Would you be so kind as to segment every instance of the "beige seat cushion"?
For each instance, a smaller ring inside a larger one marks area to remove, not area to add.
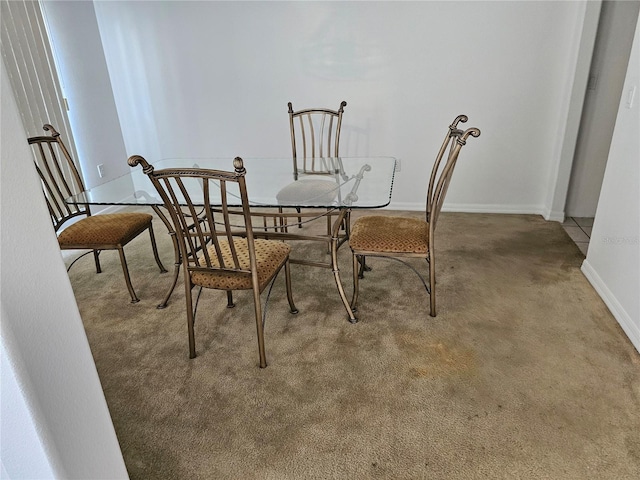
[[[419,219],[388,216],[367,216],[359,219],[352,225],[349,241],[351,248],[357,252],[362,251],[392,253],[428,253],[428,246],[429,228],[427,222]]]
[[[93,246],[124,245],[149,226],[152,221],[152,215],[143,213],[117,213],[111,214],[89,216],[69,226],[58,235],[58,242],[62,248],[73,246],[84,245],[88,247]]]
[[[266,286],[286,260],[291,250],[289,245],[281,241],[254,239],[260,292]],[[251,276],[219,271],[197,271],[191,273],[192,284],[208,288],[226,290],[244,290],[252,288]],[[234,242],[241,267],[248,270],[250,265],[248,246],[247,240],[243,238],[236,238]],[[230,267],[234,265],[228,241],[220,239],[220,245],[226,267]],[[214,246],[210,246],[208,250],[213,265],[219,266],[219,264]],[[205,265],[203,260],[200,265]]]
[[[337,196],[338,186],[334,180],[318,178],[307,178],[293,182],[280,190],[277,195],[278,204],[287,205],[289,204],[298,205],[302,204],[311,206],[316,205],[324,205],[331,204]]]

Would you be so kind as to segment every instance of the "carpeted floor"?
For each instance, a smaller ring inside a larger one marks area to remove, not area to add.
[[[269,302],[265,332],[268,368],[259,370],[252,302],[249,292],[236,293],[237,308],[227,310],[225,292],[203,291],[196,326],[197,359],[189,360],[182,279],[165,311],[154,308],[171,282],[170,274],[159,275],[146,235],[126,247],[132,279],[141,303],[130,304],[116,252],[102,254],[103,274],[95,275],[91,255],[81,259],[69,274],[131,479],[500,479],[640,479],[640,357],[581,272],[582,255],[558,223],[546,222],[539,216],[442,213],[437,233],[438,317],[428,316],[428,297],[412,271],[394,261],[369,259],[372,269],[361,282],[359,324],[348,324],[330,270],[292,266],[297,315],[288,314],[283,275],[277,279]],[[172,244],[159,220],[155,227],[165,267],[173,266]],[[295,256],[325,256],[319,243],[295,244]],[[340,254],[344,285],[351,292],[350,254],[346,244]]]

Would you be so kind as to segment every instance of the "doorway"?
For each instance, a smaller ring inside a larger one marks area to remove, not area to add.
[[[565,209],[565,217],[594,218],[596,211],[601,187],[623,87],[633,39],[640,8],[640,1],[604,0],[602,4],[591,64],[590,72],[573,162]]]

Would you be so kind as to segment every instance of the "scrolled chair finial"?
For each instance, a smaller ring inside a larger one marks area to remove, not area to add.
[[[138,155],[134,155],[129,157],[127,163],[132,167],[139,165],[141,165],[143,172],[148,175],[154,171],[154,167],[149,164],[144,157]]]
[[[457,129],[458,123],[463,122],[461,123],[465,123],[469,120],[468,119],[467,115],[461,114],[456,117],[453,122],[450,126],[451,129]]]
[[[480,136],[481,132],[478,128],[472,127],[468,129],[463,133],[463,139],[465,139],[465,140],[470,136],[476,137],[476,138]]]
[[[466,145],[467,138],[470,136],[477,137],[479,137],[481,133],[479,129],[474,127],[471,127],[463,132],[459,131],[462,134],[457,137],[457,143],[462,146]]]
[[[240,157],[236,157],[233,161],[233,163],[236,174],[240,175],[244,175],[246,174],[246,170],[244,167],[243,163],[243,159]]]
[[[344,111],[344,107],[348,106],[346,101],[342,101],[340,104],[339,110],[338,111],[342,113]]]
[[[51,133],[51,136],[56,137],[60,136],[60,134],[52,125],[47,123],[43,125],[43,130],[52,132]]]
[[[357,179],[361,179],[364,177],[364,173],[370,171],[371,171],[372,167],[368,164],[366,164],[362,166],[359,172],[356,176]]]

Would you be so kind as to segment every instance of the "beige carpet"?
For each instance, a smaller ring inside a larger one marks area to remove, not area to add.
[[[278,278],[269,303],[266,334],[268,368],[259,370],[251,297],[248,293],[236,294],[238,307],[227,310],[225,292],[205,291],[200,302],[196,327],[197,359],[188,360],[184,294],[181,280],[166,310],[155,309],[171,279],[159,274],[145,235],[126,248],[134,286],[142,302],[130,305],[116,252],[102,254],[104,273],[96,276],[90,255],[79,261],[69,273],[128,470],[132,479],[523,479],[640,479],[640,357],[579,269],[584,258],[560,226],[536,216],[443,213],[437,230],[438,317],[428,317],[428,297],[412,271],[393,261],[370,259],[372,270],[361,283],[359,324],[348,324],[329,270],[293,265],[294,295],[300,314],[288,314],[283,277]],[[173,266],[172,246],[158,220],[155,226],[165,266]],[[341,251],[343,282],[351,292],[350,256],[347,245]],[[320,244],[295,245],[296,255],[324,257]]]

